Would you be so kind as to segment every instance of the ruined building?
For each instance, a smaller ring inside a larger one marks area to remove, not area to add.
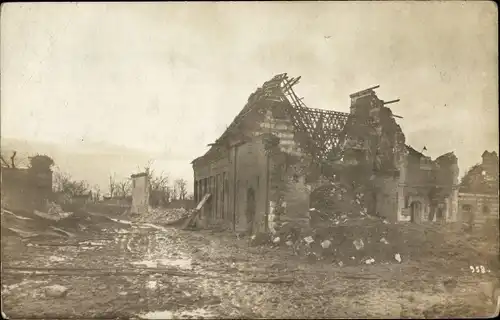
[[[499,214],[499,159],[497,153],[485,151],[482,155],[482,162],[474,166],[467,172],[463,178],[460,186],[459,201],[459,219],[475,226],[479,226],[494,221],[498,224]]]
[[[53,163],[48,163],[45,156],[36,156],[30,159],[31,163],[30,168],[4,167],[1,168],[1,186],[2,206],[11,210],[17,210],[32,211],[35,209],[42,209],[48,201],[53,198],[52,188],[53,180],[52,171],[50,167]]]
[[[436,220],[436,216],[454,220],[457,193],[455,180],[458,176],[457,160],[452,154],[443,155],[443,159],[433,161],[405,144],[404,134],[395,120],[395,116],[387,105],[395,101],[384,102],[377,97],[374,91],[375,87],[352,94],[350,113],[308,108],[292,89],[300,78],[291,78],[281,73],[268,81],[248,98],[248,102],[222,135],[213,143],[204,155],[193,160],[195,201],[200,201],[206,193],[212,194],[201,215],[206,223],[224,223],[239,231],[260,232],[273,231],[277,221],[291,221],[308,224],[311,192],[322,185],[337,182],[347,185],[351,184],[353,189],[362,190],[368,213],[381,215],[392,221],[405,221]],[[439,214],[434,214],[439,207]]]

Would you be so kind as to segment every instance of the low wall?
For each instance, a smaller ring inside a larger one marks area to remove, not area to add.
[[[131,206],[130,205],[120,204],[113,204],[93,203],[89,203],[84,206],[85,211],[94,212],[102,214],[115,215],[121,214],[128,210]]]

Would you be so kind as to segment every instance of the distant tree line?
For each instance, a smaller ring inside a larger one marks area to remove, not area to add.
[[[108,180],[108,192],[105,194],[99,185],[91,185],[85,180],[76,179],[66,172],[61,171],[56,165],[53,175],[52,187],[54,192],[58,193],[67,198],[81,197],[86,196],[95,201],[99,201],[105,198],[112,199],[126,199],[130,200],[132,195],[132,181],[130,177],[122,180],[117,179],[116,174],[109,175]],[[175,200],[187,200],[192,199],[192,194],[189,194],[187,188],[187,181],[184,179],[176,179],[170,182],[169,175],[163,172],[155,172],[151,167],[151,162],[144,167],[144,172],[148,175],[148,179],[150,184],[150,204],[153,206],[163,206]],[[45,155],[37,155],[28,158],[29,162],[28,169],[41,171],[50,170],[55,166],[53,159]],[[17,153],[14,150],[11,156],[2,154],[0,159],[2,168],[18,168],[24,164],[23,159],[16,158]]]
[[[155,207],[164,206],[173,201],[178,200],[185,200],[192,199],[192,195],[188,195],[187,186],[187,181],[184,179],[177,179],[170,182],[169,175],[163,172],[158,173],[151,169],[151,163],[145,166],[144,171],[147,175],[150,186],[149,195],[149,201],[151,206]]]

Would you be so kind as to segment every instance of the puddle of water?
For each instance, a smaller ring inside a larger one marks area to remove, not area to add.
[[[158,264],[157,261],[148,260],[145,260],[137,262],[132,262],[133,265],[144,265],[149,268],[156,268]]]
[[[6,293],[13,290],[25,285],[30,284],[44,284],[48,282],[49,281],[31,280],[22,280],[24,281],[15,284],[9,285],[3,285],[4,290],[6,290],[7,291],[3,293]]]
[[[197,319],[198,319],[206,317],[212,317],[215,315],[209,311],[208,310],[199,308],[199,309],[192,310],[188,311],[184,311],[179,314],[178,318],[189,317],[194,317]]]
[[[54,262],[61,262],[67,260],[63,257],[54,256],[50,256],[49,259],[49,261]]]
[[[162,258],[164,259],[149,260],[145,260],[134,262],[131,263],[134,265],[143,265],[149,268],[156,268],[161,266],[165,267],[168,266],[172,266],[177,267],[183,269],[191,269],[191,259],[174,259]]]
[[[159,259],[158,261],[158,265],[169,266],[173,266],[178,267],[182,269],[190,269],[191,267],[191,263],[192,263],[191,259],[169,259],[163,258],[165,259]]]
[[[56,231],[58,231],[65,234],[69,237],[73,237],[76,236],[72,233],[66,231],[62,229],[55,227],[51,226],[53,227],[50,228]]]
[[[202,319],[205,317],[214,317],[214,314],[204,309],[198,309],[186,311],[183,311],[177,314],[173,312],[167,310],[163,311],[154,311],[138,315],[142,319],[184,319],[191,318]]]
[[[163,227],[148,223],[145,223],[142,225],[148,227],[163,231],[168,232],[168,229],[167,229]]]
[[[152,311],[154,312],[149,312],[144,314],[140,314],[139,317],[142,319],[173,319],[173,312],[169,311]]]
[[[132,225],[132,222],[125,220],[116,219],[112,218],[107,218],[115,222],[121,223],[124,224]]]
[[[93,240],[89,241],[82,241],[78,243],[83,244],[90,246],[103,246],[109,244],[110,242],[114,242],[111,240]]]
[[[97,249],[96,247],[92,246],[80,246],[81,249],[88,250],[93,250]]]

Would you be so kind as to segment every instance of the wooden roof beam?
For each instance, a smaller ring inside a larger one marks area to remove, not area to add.
[[[376,86],[371,87],[354,93],[350,94],[350,98],[351,98],[365,94],[371,91],[380,87],[380,85],[376,85]]]
[[[395,103],[400,101],[400,99],[396,99],[394,100],[389,101],[385,102],[384,100],[383,104],[385,105]]]

